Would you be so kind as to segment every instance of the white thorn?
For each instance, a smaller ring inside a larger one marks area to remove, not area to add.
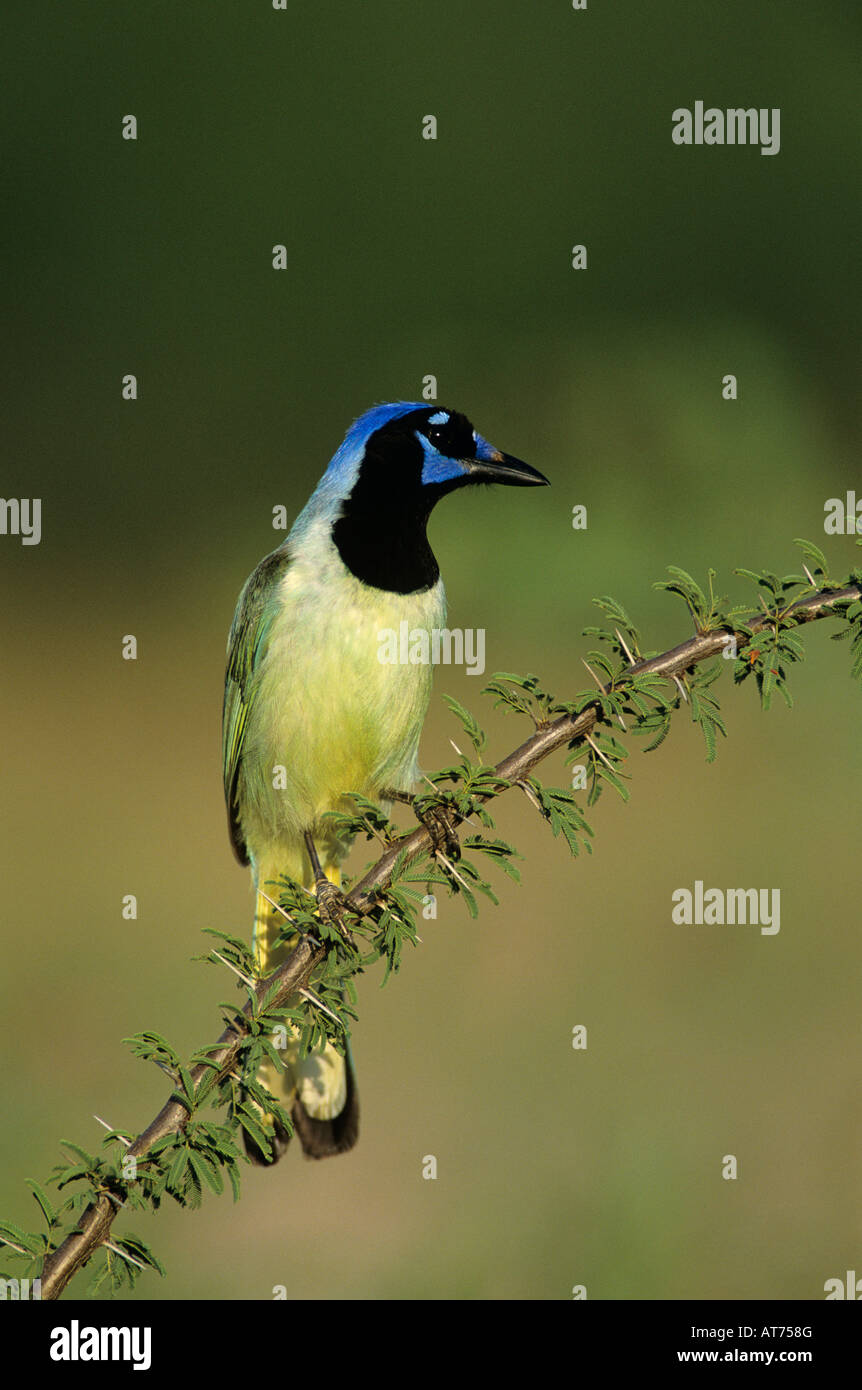
[[[211,955],[224,964],[244,982],[250,988],[254,988],[256,982],[242,972],[231,962],[217,951],[212,950]]]
[[[584,736],[586,740],[594,750],[598,757],[600,757],[613,772],[617,771],[592,738],[588,732]]]
[[[112,1131],[113,1127],[105,1121],[98,1115],[94,1114],[93,1118],[107,1130]],[[133,1141],[117,1134],[115,1137],[122,1143],[129,1148]]]
[[[342,1024],[337,1015],[333,1012],[318,998],[308,988],[300,988],[299,993],[328,1016],[341,1028]]]
[[[104,1248],[110,1250],[131,1264],[142,1270],[146,1270],[147,1266],[130,1255],[112,1242],[104,1241],[103,1244]]]
[[[518,781],[516,785],[518,785],[540,813],[543,814],[541,804],[530,786],[524,781]]]
[[[441,861],[449,871],[462,885],[468,892],[471,891],[470,886],[457,871],[447,857],[439,850],[438,855]]]
[[[258,889],[258,893],[275,909],[281,913],[291,925],[295,925],[293,920],[282,906],[276,902],[267,894],[262,890]]]
[[[581,658],[583,664],[593,678],[600,691],[603,693],[605,689],[603,684],[585,659]]]
[[[584,665],[589,672],[593,677],[601,692],[605,694],[605,688],[596,674],[585,660],[581,658]],[[628,732],[627,728],[621,716],[617,712],[615,716],[623,732]]]
[[[618,628],[615,628],[616,635],[631,665],[633,666],[637,664],[628,646]]]

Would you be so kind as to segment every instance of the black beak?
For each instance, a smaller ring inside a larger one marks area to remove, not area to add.
[[[469,469],[469,481],[496,483],[506,485],[523,486],[550,485],[548,479],[540,472],[528,464],[510,455],[490,449],[485,457],[462,460]]]

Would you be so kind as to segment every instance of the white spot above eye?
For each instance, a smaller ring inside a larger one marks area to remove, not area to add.
[[[442,425],[448,423],[449,419],[449,414],[445,411],[440,411],[429,417],[428,423],[431,425]]]

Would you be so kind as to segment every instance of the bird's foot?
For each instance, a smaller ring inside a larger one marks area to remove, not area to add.
[[[344,895],[337,886],[328,879],[323,870],[311,832],[306,831],[304,837],[315,882],[315,892],[319,913],[322,920],[335,927],[346,944],[355,949],[355,942],[347,924],[347,919],[353,912]]]
[[[380,794],[383,800],[396,801],[410,806],[419,821],[429,834],[434,854],[444,854],[451,860],[457,862],[461,856],[461,848],[452,816],[445,806],[437,805],[423,806],[424,797],[413,795],[409,793],[396,791],[386,788]]]
[[[346,920],[353,914],[345,896],[337,886],[324,877],[317,881],[315,891],[320,917],[337,930],[346,944],[355,949],[355,942]]]
[[[461,856],[461,847],[451,815],[445,806],[435,805],[424,808],[414,802],[413,808],[415,814],[430,836],[433,854],[443,854],[452,861],[457,862]]]

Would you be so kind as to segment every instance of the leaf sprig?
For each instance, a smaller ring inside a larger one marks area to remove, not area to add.
[[[307,987],[289,994],[276,977],[261,981],[255,954],[244,940],[211,930],[215,943],[202,959],[228,970],[246,1001],[221,1003],[226,1030],[220,1042],[198,1049],[188,1061],[160,1034],[146,1031],[127,1040],[135,1055],[157,1066],[171,1081],[170,1118],[153,1140],[108,1125],[99,1155],[64,1140],[66,1154],[50,1180],[62,1197],[56,1206],[43,1185],[30,1182],[44,1229],[28,1231],[11,1222],[0,1222],[0,1248],[31,1277],[43,1266],[56,1294],[81,1262],[81,1231],[90,1231],[84,1257],[95,1262],[91,1291],[132,1286],[144,1269],[165,1273],[156,1256],[133,1234],[108,1240],[112,1220],[119,1211],[156,1210],[165,1197],[190,1210],[201,1205],[205,1191],[221,1196],[227,1182],[237,1200],[243,1160],[237,1141],[242,1130],[266,1153],[273,1137],[272,1116],[290,1133],[290,1118],[259,1078],[261,1063],[282,1064],[272,1038],[277,1028],[289,1029],[304,1056],[328,1043],[344,1052],[356,1014],[355,978],[382,960],[384,984],[401,966],[405,946],[418,944],[418,912],[436,886],[462,898],[471,917],[477,916],[480,897],[498,901],[475,861],[493,864],[518,883],[517,849],[498,836],[489,803],[516,785],[574,857],[592,850],[593,835],[577,793],[593,806],[607,786],[628,799],[627,734],[644,738],[643,752],[658,749],[668,736],[674,715],[685,705],[703,733],[709,763],[727,732],[715,691],[726,657],[732,657],[735,685],[753,682],[764,710],[777,691],[789,705],[788,673],[804,656],[797,629],[813,618],[829,616],[841,624],[833,639],[850,641],[850,676],[862,684],[862,564],[837,584],[830,580],[826,556],[814,543],[800,539],[804,572],[780,577],[770,571],[738,570],[757,590],[758,609],[733,604],[717,593],[712,569],[705,588],[678,566],[656,587],[683,600],[696,637],[663,655],[646,652],[639,631],[620,602],[608,596],[595,600],[606,622],[584,630],[597,647],[586,655],[592,686],[561,701],[535,676],[498,671],[485,686],[495,705],[531,721],[536,753],[523,761],[530,741],[495,767],[486,760],[487,737],[475,715],[450,696],[445,700],[472,752],[455,747],[458,760],[431,774],[414,807],[421,816],[442,812],[454,827],[469,827],[463,839],[464,854],[455,861],[417,832],[405,834],[374,802],[354,793],[350,811],[331,814],[333,832],[344,840],[377,841],[385,853],[346,894],[358,914],[355,949],[322,917],[311,892],[286,878],[276,888],[284,915],[280,944],[307,958]],[[544,786],[532,766],[556,747],[577,767],[572,789]]]

